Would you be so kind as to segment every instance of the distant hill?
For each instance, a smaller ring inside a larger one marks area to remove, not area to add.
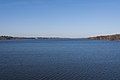
[[[102,36],[90,37],[87,39],[99,40],[120,40],[120,34],[116,34],[114,35],[110,35]]]

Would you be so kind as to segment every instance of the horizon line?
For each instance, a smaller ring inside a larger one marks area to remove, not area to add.
[[[92,37],[103,36],[114,35],[118,35],[120,33],[115,33],[117,34],[106,34],[96,35],[85,37],[66,37],[54,36],[20,36],[8,35],[0,35],[1,36],[7,36],[14,37],[27,38],[74,38],[72,39],[81,38],[87,38]]]

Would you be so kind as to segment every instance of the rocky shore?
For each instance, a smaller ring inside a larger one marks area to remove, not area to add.
[[[110,35],[102,36],[90,37],[87,39],[99,40],[120,40],[120,34],[116,34],[114,35]]]

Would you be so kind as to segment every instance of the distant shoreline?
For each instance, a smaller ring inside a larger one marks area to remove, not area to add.
[[[82,38],[66,38],[54,37],[18,37],[6,36],[0,36],[0,40],[22,40],[26,39],[37,40],[67,40],[80,39],[84,39]]]
[[[116,34],[114,35],[108,35],[102,36],[90,37],[87,39],[96,40],[107,40],[114,41],[115,40],[120,41],[120,34]]]
[[[67,38],[53,37],[19,37],[5,36],[0,36],[0,40],[21,40],[26,39],[37,40],[41,39],[39,40],[72,40],[85,39],[98,40],[110,40],[111,41],[116,40],[120,41],[120,34],[116,34],[114,35],[110,35],[98,36],[85,38]]]

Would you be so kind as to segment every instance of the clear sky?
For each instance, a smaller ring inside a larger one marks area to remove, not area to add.
[[[116,34],[120,33],[120,0],[0,0],[0,35],[22,36],[37,36],[56,37],[54,36],[61,37],[85,37],[97,35],[105,34]]]

